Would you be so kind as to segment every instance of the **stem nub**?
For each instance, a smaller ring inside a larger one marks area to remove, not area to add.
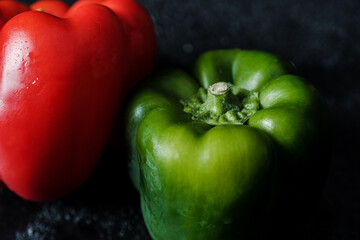
[[[192,115],[192,119],[204,122],[211,125],[234,124],[245,124],[250,117],[259,109],[259,103],[258,92],[252,92],[236,87],[229,83],[223,82],[217,82],[209,87],[207,90],[200,88],[197,94],[196,94],[188,100],[181,100],[181,102],[184,106],[184,111]]]
[[[227,83],[223,82],[220,82],[216,83],[210,86],[209,89],[210,93],[214,94],[215,95],[220,95],[224,94],[229,91],[230,91],[230,88]]]

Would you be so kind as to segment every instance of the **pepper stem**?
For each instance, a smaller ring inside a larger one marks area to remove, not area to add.
[[[208,116],[213,118],[217,118],[229,111],[231,110],[234,111],[240,111],[240,108],[241,104],[237,98],[231,93],[230,88],[227,83],[223,82],[219,82],[212,85],[208,88],[208,96],[205,102],[202,107],[202,111],[204,111]]]
[[[208,87],[207,92],[202,88],[199,89],[198,93],[189,99],[181,102],[184,106],[184,111],[192,115],[192,119],[201,121],[211,125],[234,124],[244,124],[259,108],[258,92],[250,92],[244,89],[240,89],[233,86],[232,84],[224,82],[218,82]],[[234,94],[235,91],[238,95]]]
[[[226,92],[230,91],[230,87],[224,82],[220,82],[216,83],[210,86],[209,89],[210,93],[216,95],[221,95],[226,93]]]

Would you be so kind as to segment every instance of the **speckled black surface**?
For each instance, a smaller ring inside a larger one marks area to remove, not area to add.
[[[207,50],[219,48],[233,48],[258,49],[273,52],[293,61],[297,66],[300,74],[310,81],[321,91],[329,105],[333,122],[333,157],[328,179],[323,196],[323,200],[305,228],[300,233],[293,233],[304,239],[337,239],[341,240],[360,239],[360,173],[359,149],[360,119],[360,26],[360,2],[356,0],[300,1],[276,0],[271,1],[263,0],[222,0],[173,1],[167,0],[140,0],[150,12],[155,22],[158,39],[158,54],[157,67],[174,66],[189,68],[198,55]],[[120,164],[123,153],[116,154],[109,152],[90,181],[77,191],[59,200],[47,203],[35,203],[24,201],[6,189],[0,190],[0,240],[15,239],[19,240],[32,239],[46,240],[79,239],[150,239],[141,216],[137,193],[133,191]]]

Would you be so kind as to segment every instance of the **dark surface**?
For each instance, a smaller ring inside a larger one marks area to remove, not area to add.
[[[309,80],[321,91],[329,105],[333,123],[333,156],[332,163],[321,203],[305,228],[293,235],[305,239],[360,239],[360,188],[359,136],[360,132],[360,70],[359,66],[360,46],[360,2],[355,0],[306,1],[268,0],[247,1],[215,0],[180,1],[158,0],[147,1],[142,0],[143,5],[149,10],[155,22],[158,39],[158,56],[157,67],[168,65],[189,68],[196,57],[208,49],[231,48],[258,49],[273,52],[293,61],[297,66],[300,74]],[[6,189],[0,190],[0,240],[16,239],[20,240],[31,239],[150,239],[142,219],[137,195],[130,186],[125,172],[120,163],[125,161],[123,152],[115,154],[111,151],[104,159],[92,179],[80,189],[70,195],[59,200],[47,203],[31,203],[21,199]]]

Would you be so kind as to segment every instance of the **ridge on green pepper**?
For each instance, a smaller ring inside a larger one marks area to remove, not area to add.
[[[313,205],[322,187],[327,169],[329,146],[329,123],[326,105],[315,89],[300,77],[294,74],[294,68],[290,63],[275,55],[259,51],[233,49],[211,51],[204,54],[196,61],[193,76],[179,70],[172,69],[161,72],[146,80],[138,89],[130,100],[126,119],[127,125],[127,134],[130,144],[130,175],[136,188],[140,190],[142,211],[151,236],[155,239],[234,239],[254,237],[254,233],[265,227],[264,220],[271,214],[284,214],[293,206],[299,206],[292,213],[296,217],[303,209]]]

